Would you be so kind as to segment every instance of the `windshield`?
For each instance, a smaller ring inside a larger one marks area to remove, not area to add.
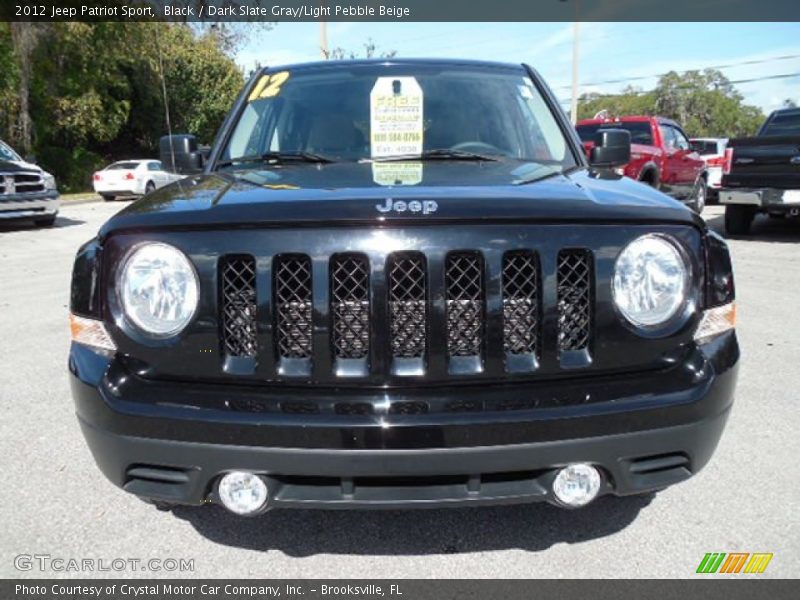
[[[113,170],[126,169],[128,170],[135,169],[139,166],[139,162],[119,162],[109,165],[105,170]]]
[[[254,158],[280,154],[297,159],[300,152],[318,162],[320,158],[336,161],[389,160],[394,156],[424,156],[434,150],[437,159],[464,158],[465,154],[554,165],[560,170],[577,164],[555,118],[534,85],[522,70],[462,66],[404,65],[342,65],[317,69],[303,68],[297,72],[281,71],[265,73],[256,84],[220,158],[222,167],[241,157]]]
[[[722,154],[716,140],[690,140],[690,145],[691,149],[701,155],[713,155]]]
[[[632,144],[653,145],[653,137],[650,123],[645,121],[635,121],[621,122],[614,122],[578,125],[576,128],[580,138],[585,142],[589,141],[593,142],[596,141],[596,135],[599,129],[623,129],[630,132]]]
[[[21,158],[8,146],[2,142],[0,142],[0,159],[4,160],[13,161],[21,161]]]
[[[782,113],[775,113],[768,121],[759,135],[764,136],[800,136],[800,110],[796,111],[789,111]]]

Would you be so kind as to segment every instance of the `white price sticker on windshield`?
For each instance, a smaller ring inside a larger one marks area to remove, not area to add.
[[[423,151],[423,94],[420,86],[414,77],[379,77],[370,93],[370,144],[372,157],[381,157],[403,155],[418,155]]]

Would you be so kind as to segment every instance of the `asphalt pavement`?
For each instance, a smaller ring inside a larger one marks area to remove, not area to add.
[[[216,507],[182,508],[163,513],[110,485],[95,466],[76,423],[67,378],[69,281],[74,252],[124,203],[90,203],[64,207],[53,229],[0,226],[0,459],[3,489],[0,493],[0,577],[158,576],[314,578],[585,577],[691,577],[706,552],[769,552],[775,555],[762,577],[797,577],[800,573],[800,494],[796,477],[800,477],[800,351],[800,223],[759,218],[750,237],[730,240],[737,282],[739,334],[743,352],[736,403],[721,442],[710,464],[696,477],[651,497],[603,498],[583,510],[567,511],[546,505],[393,512],[329,511],[273,511],[255,519],[237,518]],[[17,570],[29,564],[18,555],[46,555],[53,559],[93,559],[96,570],[116,559],[194,559],[194,571],[155,572],[134,568],[84,573],[66,570],[71,563],[52,563],[48,570]],[[705,216],[716,230],[722,229],[721,207],[707,207]]]

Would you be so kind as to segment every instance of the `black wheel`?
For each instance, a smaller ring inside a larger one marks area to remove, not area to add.
[[[745,235],[749,233],[752,222],[755,216],[755,210],[752,206],[740,205],[727,205],[725,212],[725,229],[728,234],[735,235]]]
[[[103,201],[109,202],[114,200],[115,196],[107,194],[101,194]]]
[[[707,187],[705,178],[701,178],[697,183],[690,206],[698,215],[701,214],[706,205]]]
[[[147,195],[153,192],[156,188],[155,184],[151,181],[148,181],[145,187],[145,195]]]
[[[35,219],[34,222],[37,227],[50,227],[54,225],[56,219],[56,215],[52,215],[44,218]]]

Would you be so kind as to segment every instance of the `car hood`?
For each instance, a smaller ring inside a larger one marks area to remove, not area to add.
[[[0,160],[0,172],[33,172],[40,173],[44,171],[37,165],[24,161]]]
[[[536,164],[511,161],[483,162],[348,163],[287,165],[236,172],[220,172],[187,178],[160,189],[130,205],[108,221],[101,230],[101,236],[120,230],[159,228],[196,228],[247,226],[363,224],[386,225],[406,223],[537,221],[673,222],[702,225],[702,221],[680,203],[647,186],[608,172],[578,170],[569,175],[556,174],[531,183],[519,183],[526,178],[540,173]]]

